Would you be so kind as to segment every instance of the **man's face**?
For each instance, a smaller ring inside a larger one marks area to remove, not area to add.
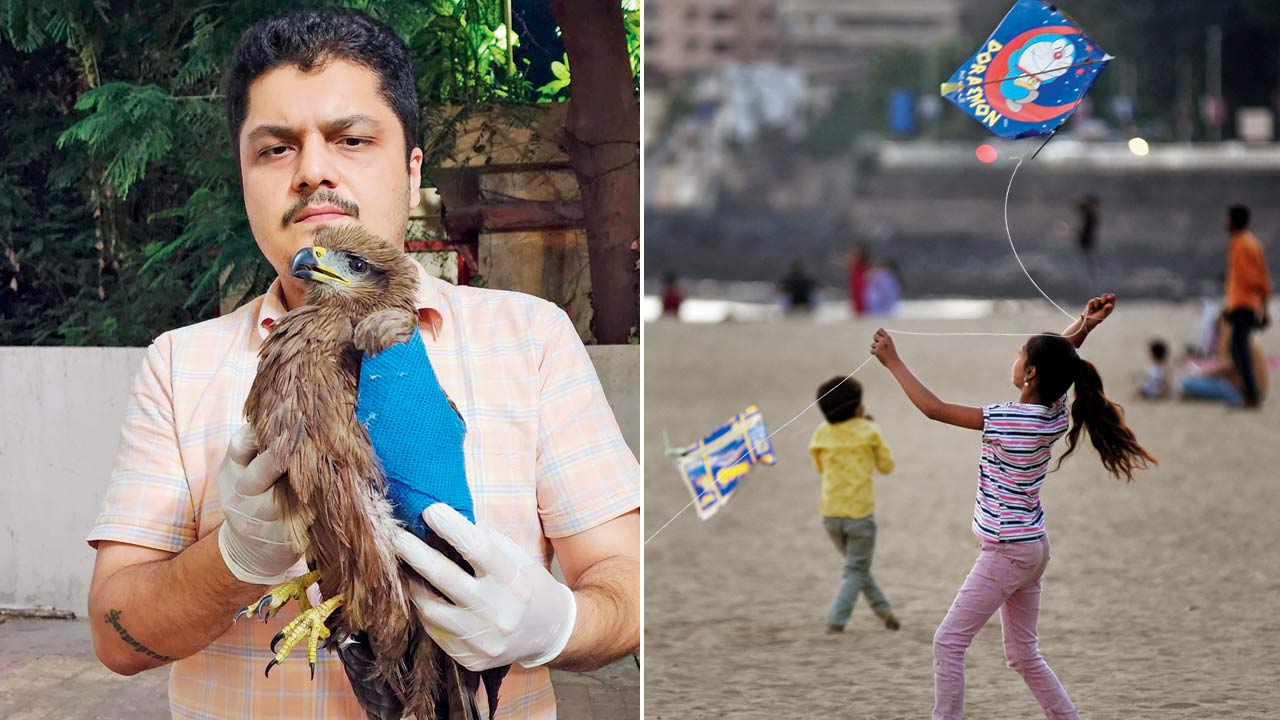
[[[403,240],[409,212],[419,201],[422,151],[415,147],[406,164],[404,133],[396,114],[379,94],[377,75],[367,67],[336,59],[315,72],[304,73],[291,64],[264,73],[248,86],[248,111],[239,136],[240,164],[246,211],[258,247],[282,280],[289,308],[301,306],[304,282],[290,276],[290,260],[298,250],[312,245],[314,232],[327,225],[358,222],[380,237]]]

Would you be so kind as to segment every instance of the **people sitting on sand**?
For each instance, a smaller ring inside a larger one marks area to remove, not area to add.
[[[1231,333],[1222,319],[1218,334],[1218,347],[1216,356],[1206,359],[1189,358],[1187,362],[1187,373],[1180,382],[1181,398],[1187,400],[1221,401],[1233,406],[1240,407],[1246,405],[1245,381],[1237,370],[1231,351]],[[1268,362],[1256,340],[1251,337],[1250,346],[1258,400],[1265,398],[1268,386]]]
[[[1150,341],[1148,348],[1150,361],[1138,390],[1139,397],[1147,399],[1167,399],[1171,394],[1171,385],[1168,358],[1168,345],[1162,340],[1157,338]]]
[[[864,306],[866,314],[877,315],[890,315],[894,313],[902,296],[902,285],[896,267],[892,261],[878,261],[873,266],[866,278],[864,292]]]

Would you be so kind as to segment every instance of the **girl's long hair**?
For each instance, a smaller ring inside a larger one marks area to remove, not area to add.
[[[1088,429],[1089,437],[1109,474],[1131,481],[1134,471],[1156,463],[1156,458],[1138,443],[1133,432],[1124,421],[1123,408],[1105,395],[1102,380],[1095,365],[1080,357],[1074,345],[1062,335],[1047,333],[1031,337],[1024,347],[1026,367],[1036,367],[1040,399],[1047,403],[1063,395],[1074,384],[1075,399],[1071,406],[1072,425],[1067,435],[1067,450],[1059,459],[1056,469],[1076,448],[1082,430]]]

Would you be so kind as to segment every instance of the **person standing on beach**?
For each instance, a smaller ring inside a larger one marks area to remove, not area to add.
[[[778,288],[784,297],[785,309],[788,314],[797,313],[808,313],[812,311],[814,306],[814,294],[816,287],[816,282],[806,271],[802,261],[796,259],[787,274],[779,281]]]
[[[665,317],[678,318],[680,308],[684,300],[684,292],[675,273],[668,271],[664,276],[661,291],[662,315]]]
[[[865,595],[873,611],[890,630],[898,630],[900,625],[870,572],[876,534],[873,472],[890,473],[894,467],[892,455],[881,435],[879,428],[865,412],[862,401],[862,386],[858,381],[841,376],[827,381],[818,388],[818,404],[827,420],[816,431],[810,443],[812,460],[822,479],[821,513],[825,530],[844,559],[842,580],[827,619],[827,633],[842,633],[848,622],[859,594]]]
[[[1097,242],[1097,236],[1099,221],[1099,201],[1096,195],[1088,194],[1079,198],[1076,203],[1077,208],[1080,214],[1080,223],[1077,237],[1079,246],[1084,257],[1091,291],[1096,276],[1095,269],[1094,254]]]
[[[1226,281],[1225,314],[1230,327],[1230,342],[1231,356],[1244,387],[1244,407],[1255,408],[1260,407],[1260,398],[1250,343],[1250,335],[1256,329],[1269,326],[1267,303],[1271,290],[1271,284],[1261,244],[1249,229],[1250,211],[1245,205],[1233,205],[1228,210],[1227,227],[1230,238],[1228,248],[1228,263]]]
[[[855,248],[849,263],[849,291],[851,304],[855,317],[861,317],[866,311],[866,300],[865,296],[867,275],[870,268],[870,256],[864,244],[858,244]]]
[[[999,609],[1007,665],[1020,674],[1048,718],[1076,719],[1080,716],[1059,680],[1040,653],[1037,636],[1042,578],[1051,557],[1040,494],[1049,466],[1053,443],[1066,434],[1068,446],[1059,463],[1074,451],[1085,428],[1108,473],[1130,480],[1134,471],[1156,461],[1125,423],[1122,409],[1105,395],[1097,368],[1077,353],[1089,333],[1114,311],[1115,295],[1109,294],[1091,299],[1082,313],[1061,335],[1047,333],[1031,336],[1020,349],[1013,364],[1012,382],[1021,391],[1016,401],[975,407],[943,402],[918,380],[897,353],[892,337],[882,328],[874,336],[871,352],[891,373],[913,404],[929,419],[983,432],[972,530],[982,546],[978,558],[934,636],[935,702],[933,720],[959,720],[964,714],[965,654],[975,635]],[[1068,390],[1074,386],[1076,395],[1068,410]]]

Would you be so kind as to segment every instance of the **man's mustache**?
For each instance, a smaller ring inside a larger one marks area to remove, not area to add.
[[[297,203],[282,216],[282,226],[287,229],[289,225],[293,223],[295,217],[308,207],[316,206],[329,205],[354,218],[359,218],[359,209],[355,203],[342,197],[335,192],[325,190],[321,190],[299,199]]]

